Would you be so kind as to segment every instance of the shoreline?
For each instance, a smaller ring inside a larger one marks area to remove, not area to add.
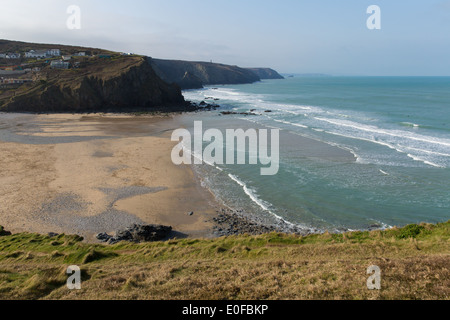
[[[0,224],[15,233],[26,232],[79,234],[89,242],[96,242],[95,235],[102,232],[112,232],[137,224],[158,224],[172,226],[178,238],[189,237],[214,238],[212,220],[221,208],[212,195],[196,179],[190,166],[175,166],[170,159],[171,150],[176,143],[170,141],[170,132],[179,127],[174,114],[153,115],[95,114],[63,114],[41,115],[19,114],[0,114],[0,163],[3,169],[0,175],[1,188],[0,199],[2,203]]]
[[[177,144],[170,140],[170,132],[183,126],[180,113],[146,114],[54,114],[46,115],[7,113],[0,113],[0,164],[4,169],[0,176],[1,188],[0,199],[5,205],[0,208],[0,224],[15,233],[25,232],[77,234],[84,237],[87,242],[98,242],[96,235],[100,233],[112,233],[135,225],[153,224],[173,227],[172,238],[212,238],[231,235],[248,234],[256,235],[271,232],[305,235],[322,232],[289,224],[282,219],[273,223],[264,222],[254,215],[229,206],[215,196],[213,191],[203,186],[192,165],[175,166],[170,160],[171,149]]]

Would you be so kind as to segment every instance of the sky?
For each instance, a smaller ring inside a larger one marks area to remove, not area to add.
[[[158,58],[217,62],[246,67],[271,67],[282,73],[322,73],[336,75],[410,76],[450,76],[450,0],[312,0],[308,1],[298,0],[140,0],[24,0],[18,1],[0,0],[0,39],[85,46],[146,55]],[[371,5],[377,5],[381,10],[381,30],[368,30],[366,22],[370,16],[366,9]],[[66,23],[70,15],[66,10],[71,4],[80,7],[80,29],[68,29]]]

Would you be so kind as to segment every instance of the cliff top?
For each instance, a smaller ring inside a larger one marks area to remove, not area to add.
[[[185,239],[139,244],[123,242],[111,246],[82,243],[80,236],[56,235],[50,236],[26,233],[10,235],[0,233],[0,262],[2,266],[0,289],[0,299],[124,299],[168,299],[205,300],[336,299],[442,299],[448,296],[448,263],[450,222],[435,225],[423,224],[391,229],[362,232],[358,231],[341,234],[317,234],[304,237],[275,233],[253,236],[246,235],[211,239]],[[83,290],[79,292],[67,290],[66,283],[68,277],[65,273],[67,265],[79,265],[83,275]],[[382,290],[368,290],[366,284],[369,276],[366,271],[370,265],[378,265],[382,271]]]

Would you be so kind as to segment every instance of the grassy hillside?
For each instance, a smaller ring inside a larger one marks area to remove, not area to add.
[[[37,50],[60,49],[62,54],[62,55],[75,53],[76,52],[86,52],[89,54],[95,55],[103,53],[113,53],[107,50],[96,48],[91,48],[76,46],[72,46],[57,44],[28,43],[28,42],[15,41],[0,39],[0,52],[27,52],[31,50]]]
[[[276,71],[270,68],[245,68],[249,70],[250,70],[256,74],[260,79],[284,79],[284,77],[282,76]]]
[[[184,99],[178,86],[168,84],[157,76],[145,57],[139,56],[127,56],[98,49],[53,45],[34,44],[12,41],[0,40],[0,52],[13,51],[18,51],[22,53],[31,49],[54,48],[61,49],[62,54],[74,55],[70,60],[70,69],[52,69],[50,65],[51,60],[57,60],[61,57],[38,59],[29,59],[23,58],[15,63],[21,65],[16,67],[22,69],[40,68],[38,71],[10,77],[25,79],[31,81],[19,86],[0,86],[0,111],[19,112],[58,112],[127,111],[140,110],[144,111],[184,109],[185,105]],[[89,56],[75,56],[78,51],[88,52]],[[13,63],[8,59],[0,59],[9,63]]]
[[[122,243],[112,246],[84,244],[79,237],[62,235],[52,238],[35,234],[19,234],[0,237],[0,299],[450,299],[450,222],[434,225],[424,224],[383,231],[314,235],[304,237],[274,233],[257,236],[240,236],[206,240],[185,239],[163,242],[139,244]],[[82,290],[71,291],[66,288],[66,267],[73,264],[78,265],[82,268]],[[381,291],[368,290],[366,286],[367,277],[366,270],[370,265],[380,266],[382,273]]]
[[[183,89],[189,89],[200,88],[204,85],[233,84],[238,84],[253,83],[261,80],[256,73],[248,69],[241,68],[237,66],[232,66],[223,64],[204,62],[199,62],[172,60],[153,59],[149,58],[150,63],[157,74],[164,80],[169,83],[176,83]]]

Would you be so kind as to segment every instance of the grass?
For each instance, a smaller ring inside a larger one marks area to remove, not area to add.
[[[75,60],[83,61],[83,67],[74,69],[51,69],[50,64],[45,64],[42,68],[39,74],[40,80],[31,83],[27,85],[22,85],[17,88],[0,91],[0,110],[7,108],[8,103],[13,103],[15,100],[20,101],[39,97],[46,92],[46,89],[66,89],[70,88],[74,90],[79,88],[86,77],[96,78],[102,81],[107,81],[123,74],[134,67],[138,67],[144,63],[145,58],[141,56],[122,56],[118,54],[113,54],[111,59],[103,59],[96,57],[78,57]],[[59,103],[62,105],[67,104],[64,99]],[[14,94],[14,101],[10,98]],[[52,99],[57,99],[54,94]]]
[[[186,239],[142,244],[122,243],[113,246],[85,244],[79,236],[60,235],[53,238],[41,235],[24,233],[0,237],[0,299],[238,299],[450,299],[450,222],[433,225],[429,224],[413,225],[381,231],[313,235],[305,237],[274,233],[257,236],[237,236],[214,239]],[[69,265],[79,265],[82,271],[82,290],[68,290],[65,284],[68,276],[65,272]],[[373,291],[366,288],[367,268],[372,264],[381,268],[382,289]]]

